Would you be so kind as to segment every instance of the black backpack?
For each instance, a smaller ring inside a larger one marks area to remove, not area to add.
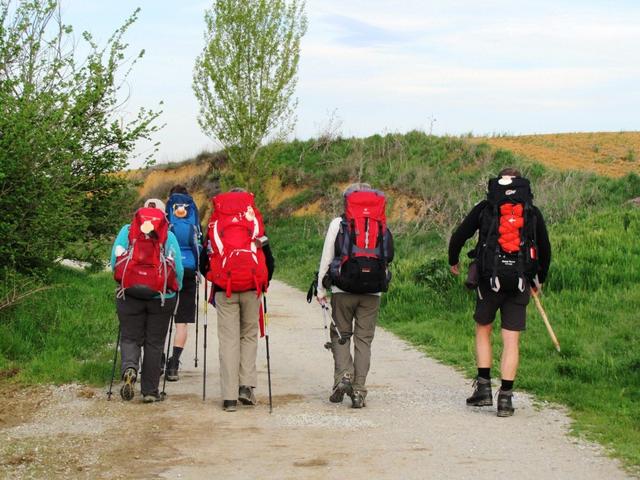
[[[528,282],[532,282],[538,271],[538,253],[536,237],[536,217],[533,205],[533,197],[529,180],[519,177],[502,177],[489,180],[487,198],[488,204],[481,214],[479,242],[476,260],[478,264],[481,277],[488,280],[493,291],[524,292]]]

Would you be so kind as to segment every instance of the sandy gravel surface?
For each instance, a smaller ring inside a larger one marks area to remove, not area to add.
[[[209,310],[207,400],[202,402],[202,348],[199,369],[193,367],[193,330],[183,357],[181,381],[167,384],[168,400],[160,404],[144,405],[138,402],[105,401],[103,393],[76,386],[52,388],[47,400],[23,423],[0,429],[0,478],[326,479],[351,478],[392,479],[493,479],[507,477],[525,479],[612,479],[629,478],[616,461],[607,458],[599,447],[568,437],[569,419],[560,409],[537,405],[525,394],[515,395],[516,416],[505,419],[496,417],[494,408],[475,409],[464,406],[464,399],[470,393],[471,382],[451,368],[435,362],[391,334],[379,329],[375,335],[367,408],[360,410],[351,409],[349,400],[338,406],[327,401],[332,378],[332,356],[325,349],[320,308],[306,303],[303,293],[276,281],[269,294],[272,372],[274,399],[273,414],[268,413],[266,360],[263,341],[259,352],[259,404],[256,408],[242,407],[235,413],[222,412],[220,404],[215,313]]]

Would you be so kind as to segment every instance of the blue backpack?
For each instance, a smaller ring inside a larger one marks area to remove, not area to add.
[[[186,194],[174,193],[169,199],[166,206],[166,210],[170,225],[170,229],[176,237],[180,246],[183,266],[185,268],[197,271],[201,246],[201,230],[198,209],[192,197]]]

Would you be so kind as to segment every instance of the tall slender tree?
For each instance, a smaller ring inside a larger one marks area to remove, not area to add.
[[[211,8],[205,12],[205,47],[195,63],[193,88],[200,105],[199,123],[204,132],[222,144],[227,150],[235,181],[254,189],[260,188],[253,180],[263,168],[256,161],[256,155],[263,141],[269,137],[282,138],[292,130],[295,124],[294,111],[298,101],[294,97],[300,53],[300,42],[307,29],[304,1],[298,0],[215,0]]]

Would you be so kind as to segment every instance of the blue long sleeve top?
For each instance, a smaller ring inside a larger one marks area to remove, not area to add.
[[[182,262],[180,247],[176,237],[172,232],[168,232],[167,240],[165,243],[165,251],[167,256],[171,256],[174,260],[178,285],[180,290],[182,289],[184,270]],[[116,259],[116,249],[119,245],[126,250],[129,246],[128,238],[130,225],[126,224],[120,231],[112,247],[111,258],[111,265],[112,271],[115,267]],[[177,294],[174,292],[165,294],[165,298],[172,298]]]

